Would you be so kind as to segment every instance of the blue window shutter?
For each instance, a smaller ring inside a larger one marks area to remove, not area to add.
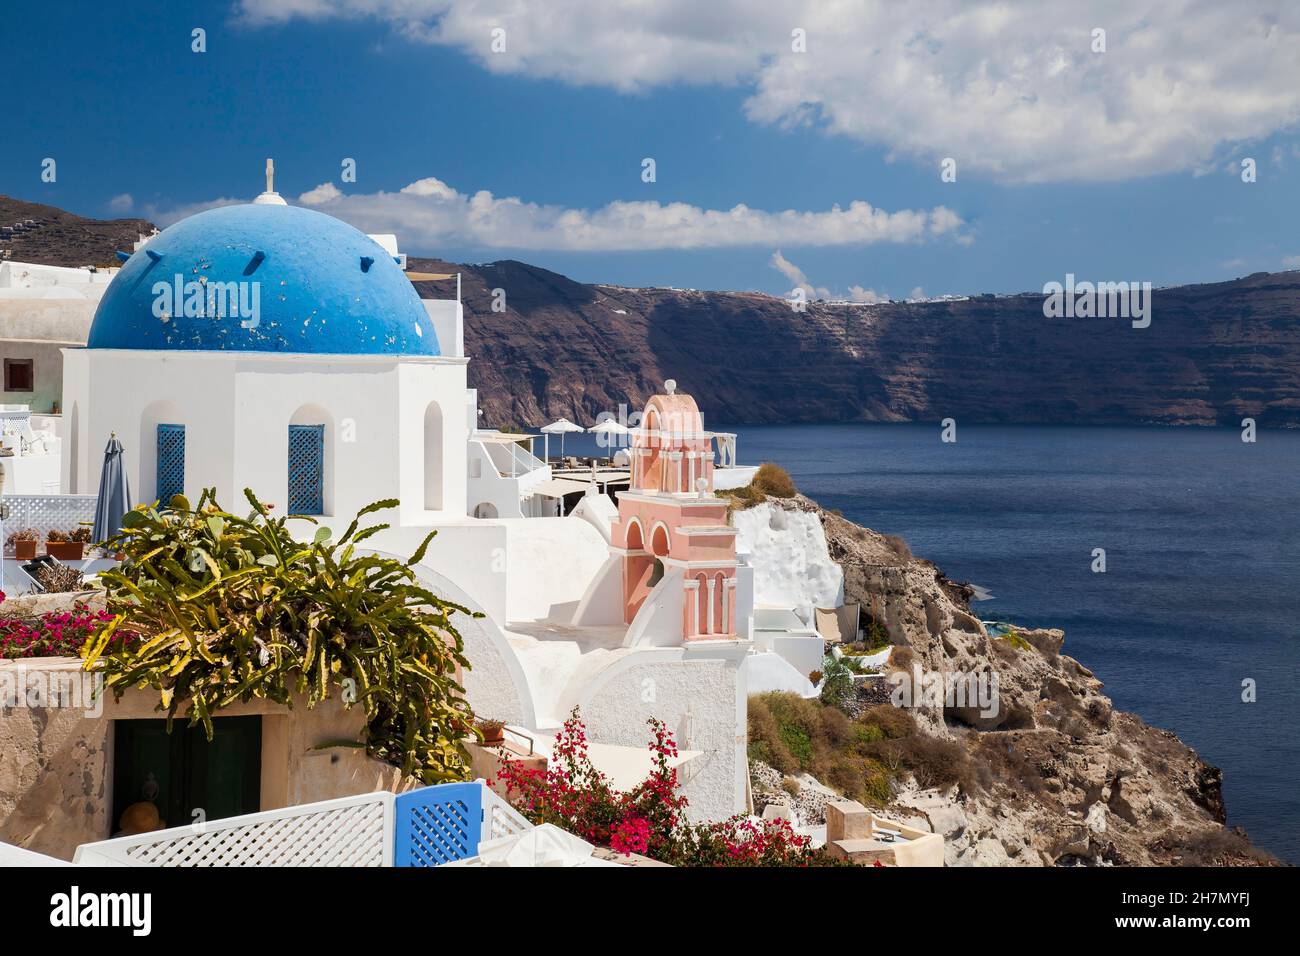
[[[323,510],[324,425],[289,425],[288,478],[288,493],[287,514],[321,515]]]
[[[185,443],[186,433],[185,426],[180,424],[159,424],[157,428],[156,497],[163,506],[167,505],[173,495],[184,493],[185,464]]]

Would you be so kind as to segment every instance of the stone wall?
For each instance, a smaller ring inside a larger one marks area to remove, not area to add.
[[[152,691],[128,690],[120,700],[71,701],[78,706],[55,706],[53,700],[33,698],[40,706],[0,707],[0,841],[69,860],[78,845],[112,836],[113,721],[156,718],[157,697]],[[357,739],[365,721],[361,709],[346,710],[337,698],[309,710],[301,701],[291,708],[263,701],[231,705],[220,716],[262,715],[261,810],[265,810],[381,790],[401,790],[415,783],[401,780],[396,768],[370,758],[361,748],[337,746],[319,750],[314,747],[330,741]],[[32,660],[0,660],[0,695],[7,698],[13,689],[59,675],[70,680],[86,677],[75,658],[45,658]]]

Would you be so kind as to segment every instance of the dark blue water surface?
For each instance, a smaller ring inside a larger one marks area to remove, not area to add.
[[[901,535],[916,555],[931,559],[955,579],[971,581],[995,595],[973,605],[980,617],[1065,629],[1067,652],[1095,671],[1117,706],[1173,732],[1222,770],[1230,824],[1243,826],[1257,844],[1294,863],[1300,858],[1300,432],[1261,432],[1255,444],[1242,443],[1236,430],[1216,429],[959,426],[955,444],[941,443],[939,426],[895,425],[736,427],[741,462],[777,461],[790,471],[800,489],[820,503],[880,532]],[[1094,548],[1105,548],[1107,572],[1091,572]],[[1244,678],[1257,681],[1257,703],[1242,702]]]

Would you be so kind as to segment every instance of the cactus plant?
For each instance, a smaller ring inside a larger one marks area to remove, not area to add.
[[[356,547],[387,524],[358,529],[365,515],[398,505],[394,498],[365,506],[338,539],[321,526],[307,543],[296,539],[286,527],[288,521],[317,522],[305,516],[270,518],[264,505],[246,488],[251,514],[240,516],[220,509],[213,489],[207,489],[193,508],[183,495],[174,496],[165,510],[141,505],[124,516],[121,531],[104,545],[126,555],[121,565],[100,575],[112,616],[82,651],[87,669],[102,660],[107,684],[119,698],[127,687],[154,688],[170,723],[179,714],[212,735],[212,715],[230,703],[260,698],[291,706],[296,694],[304,696],[309,708],[340,692],[345,704],[363,706],[368,721],[363,742],[369,753],[428,783],[468,778],[470,758],[461,738],[473,717],[455,671],[469,666],[452,616],[469,610],[444,601],[418,583],[414,572],[436,532],[431,532],[408,561],[357,552]],[[112,639],[120,628],[140,634],[139,640],[124,648]]]

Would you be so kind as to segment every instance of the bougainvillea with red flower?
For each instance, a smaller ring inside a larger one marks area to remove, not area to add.
[[[91,634],[113,617],[106,610],[91,611],[82,603],[78,603],[69,611],[44,613],[37,618],[25,618],[0,616],[0,658],[30,658],[56,656],[78,656]],[[120,634],[117,641],[124,642],[132,638],[126,634]]]
[[[676,769],[671,764],[679,755],[672,735],[660,719],[649,718],[651,770],[647,778],[631,790],[620,792],[591,762],[585,727],[576,707],[557,735],[547,769],[530,769],[508,760],[496,778],[518,809],[535,824],[550,823],[591,842],[625,854],[635,853],[678,866],[799,866],[839,864],[820,849],[812,849],[810,837],[796,833],[787,821],[758,821],[744,815],[709,824],[690,823],[685,816],[687,800],[680,792]]]

